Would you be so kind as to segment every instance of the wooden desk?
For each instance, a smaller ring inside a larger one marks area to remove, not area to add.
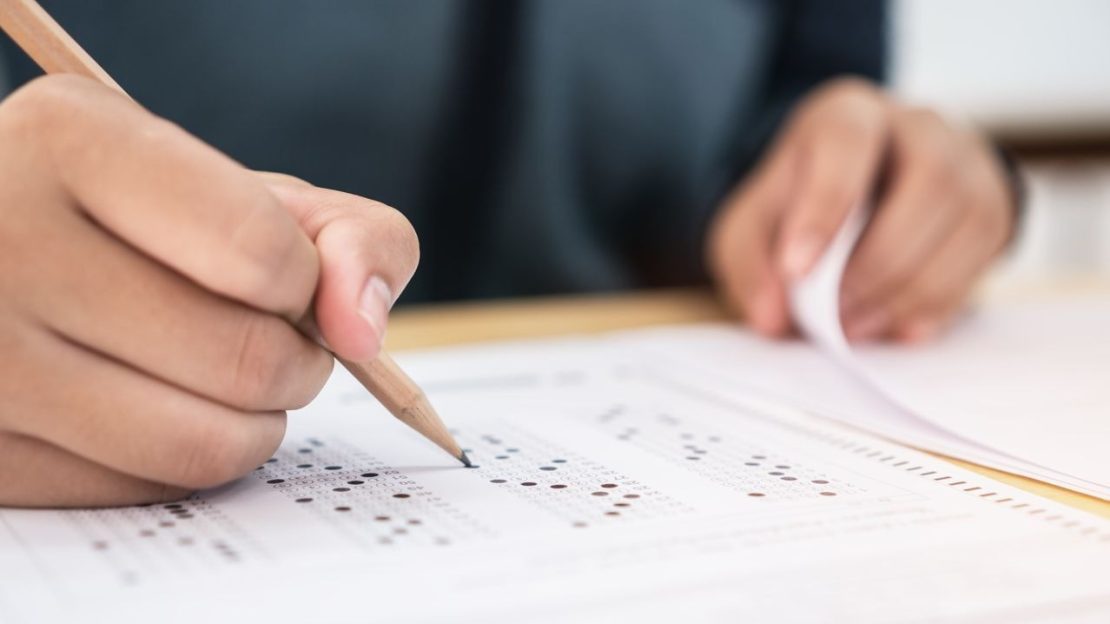
[[[400,309],[392,316],[386,345],[393,350],[435,347],[456,344],[581,333],[596,333],[644,326],[725,320],[725,313],[709,292],[697,290],[674,290],[620,295],[564,297],[474,304],[470,303]],[[1023,489],[1105,517],[1110,517],[1110,503],[1043,483],[945,457],[951,462]],[[991,297],[1020,297],[1030,292],[1044,292],[1035,287],[1017,291],[1005,288],[993,290]],[[1083,288],[1082,282],[1068,285],[1066,289]]]

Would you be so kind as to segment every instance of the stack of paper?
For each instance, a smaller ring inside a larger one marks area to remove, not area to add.
[[[979,310],[938,343],[915,348],[880,346],[853,349],[847,343],[839,322],[838,293],[841,274],[863,224],[859,215],[842,229],[833,245],[811,275],[793,290],[792,307],[801,327],[826,356],[849,373],[856,383],[824,396],[797,387],[811,405],[846,422],[870,428],[902,442],[1045,481],[1110,500],[1110,295],[1079,296],[1046,302],[1000,305]],[[844,395],[857,392],[868,394],[866,409]],[[778,376],[778,383],[789,381],[789,376]]]
[[[795,368],[826,385],[798,390],[828,391],[840,370],[807,346],[764,343],[729,328],[704,328],[449,350],[405,357],[405,366],[425,387],[478,467],[468,470],[388,415],[342,370],[309,409],[292,415],[286,442],[275,456],[238,483],[179,502],[121,509],[58,511],[0,510],[0,621],[7,623],[60,621],[163,622],[245,621],[280,622],[634,621],[639,622],[1106,622],[1110,609],[1110,522],[1029,494],[907,448],[767,399],[756,386]],[[730,359],[744,365],[713,372],[708,365]]]

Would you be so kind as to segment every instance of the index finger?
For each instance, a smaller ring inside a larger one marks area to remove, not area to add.
[[[800,279],[813,267],[851,211],[866,198],[876,180],[886,138],[885,107],[880,99],[861,91],[844,94],[823,108],[812,111],[807,126],[800,134],[799,187],[786,213],[779,241],[778,258],[781,271],[791,279]]]
[[[293,319],[301,317],[311,300],[317,280],[318,260],[314,246],[257,175],[174,125],[151,114],[122,95],[81,77],[59,75],[38,79],[9,98],[6,107],[26,107],[18,117],[29,120],[28,153],[37,156],[39,166],[51,168],[63,194],[92,220],[139,250],[209,290],[254,307]]]

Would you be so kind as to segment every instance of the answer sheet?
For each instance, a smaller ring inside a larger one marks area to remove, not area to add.
[[[843,388],[826,388],[812,396],[825,414],[912,445],[1051,483],[1110,501],[1110,412],[1110,296],[1106,291],[1055,297],[1049,300],[981,306],[944,336],[926,345],[849,345],[841,326],[839,306],[840,281],[846,264],[867,220],[865,209],[852,213],[813,270],[790,290],[792,312],[806,336],[830,362],[843,369],[854,380]],[[716,363],[742,376],[747,360],[729,355]],[[788,376],[778,375],[767,379],[772,389],[790,394]],[[815,369],[822,380],[828,377],[821,364],[806,363],[805,370]],[[693,344],[686,344],[679,351],[704,356]]]
[[[1110,620],[1110,522],[1017,490],[798,408],[760,389],[759,379],[797,372],[783,365],[811,366],[809,379],[829,387],[851,383],[806,345],[772,345],[735,329],[707,327],[621,333],[599,338],[538,341],[408,354],[398,359],[424,387],[477,467],[466,470],[385,412],[341,369],[312,407],[291,415],[287,440],[273,458],[235,484],[175,503],[107,510],[41,511],[0,509],[0,622],[97,621],[126,622],[315,622],[598,621],[1105,622]],[[714,346],[752,364],[723,374],[712,365]]]

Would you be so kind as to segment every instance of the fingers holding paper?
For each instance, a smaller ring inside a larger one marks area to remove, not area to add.
[[[846,268],[841,291],[841,315],[848,338],[855,341],[883,338],[916,343],[935,337],[964,305],[976,282],[1005,247],[1014,230],[1015,211],[1005,175],[995,154],[977,135],[951,130],[932,113],[908,110],[894,127],[887,190],[878,197],[875,213]]]
[[[808,273],[827,248],[841,225],[875,185],[886,141],[888,107],[875,88],[857,79],[832,82],[799,105],[760,165],[726,198],[708,232],[707,263],[727,303],[758,331],[769,336],[783,336],[791,330],[792,324],[786,298],[791,283]]]
[[[0,455],[0,505],[109,505],[156,500],[231,480],[253,469],[273,452],[285,431],[285,411],[305,405],[319,391],[331,371],[333,356],[296,329],[316,301],[316,313],[358,319],[356,300],[340,287],[343,297],[321,294],[330,286],[382,274],[393,298],[412,274],[416,255],[384,258],[408,242],[403,221],[393,210],[357,198],[328,203],[325,190],[292,203],[263,178],[117,94],[84,79],[62,76],[38,80],[0,103],[0,203],[5,213],[0,223],[0,338],[5,356],[0,364],[0,444],[9,451]],[[339,324],[328,338],[355,355],[373,357],[381,340]],[[343,214],[313,228],[312,213]],[[346,244],[353,259],[334,260]]]
[[[775,241],[774,250],[780,274],[792,282],[804,277],[823,254],[850,213],[868,196],[878,180],[881,160],[887,139],[889,106],[871,85],[855,80],[843,80],[824,87],[801,106],[783,140],[783,157],[790,160],[794,175],[793,192],[782,209],[781,228]]]
[[[708,234],[708,264],[727,304],[765,335],[782,336],[792,325],[785,296],[792,284],[810,272],[853,210],[873,204],[872,219],[848,263],[842,283],[842,320],[850,339],[888,338],[914,341],[931,335],[959,310],[975,282],[1003,248],[1013,229],[1013,202],[1004,172],[993,151],[979,136],[950,126],[933,113],[901,105],[863,81],[845,78],[817,90],[798,106],[764,161],[724,202]]]
[[[793,161],[783,154],[776,153],[760,166],[753,176],[727,197],[709,232],[708,263],[714,271],[725,303],[757,331],[768,336],[782,336],[791,329],[787,302],[787,283],[775,263],[774,251],[783,209],[790,197],[793,180]]]

